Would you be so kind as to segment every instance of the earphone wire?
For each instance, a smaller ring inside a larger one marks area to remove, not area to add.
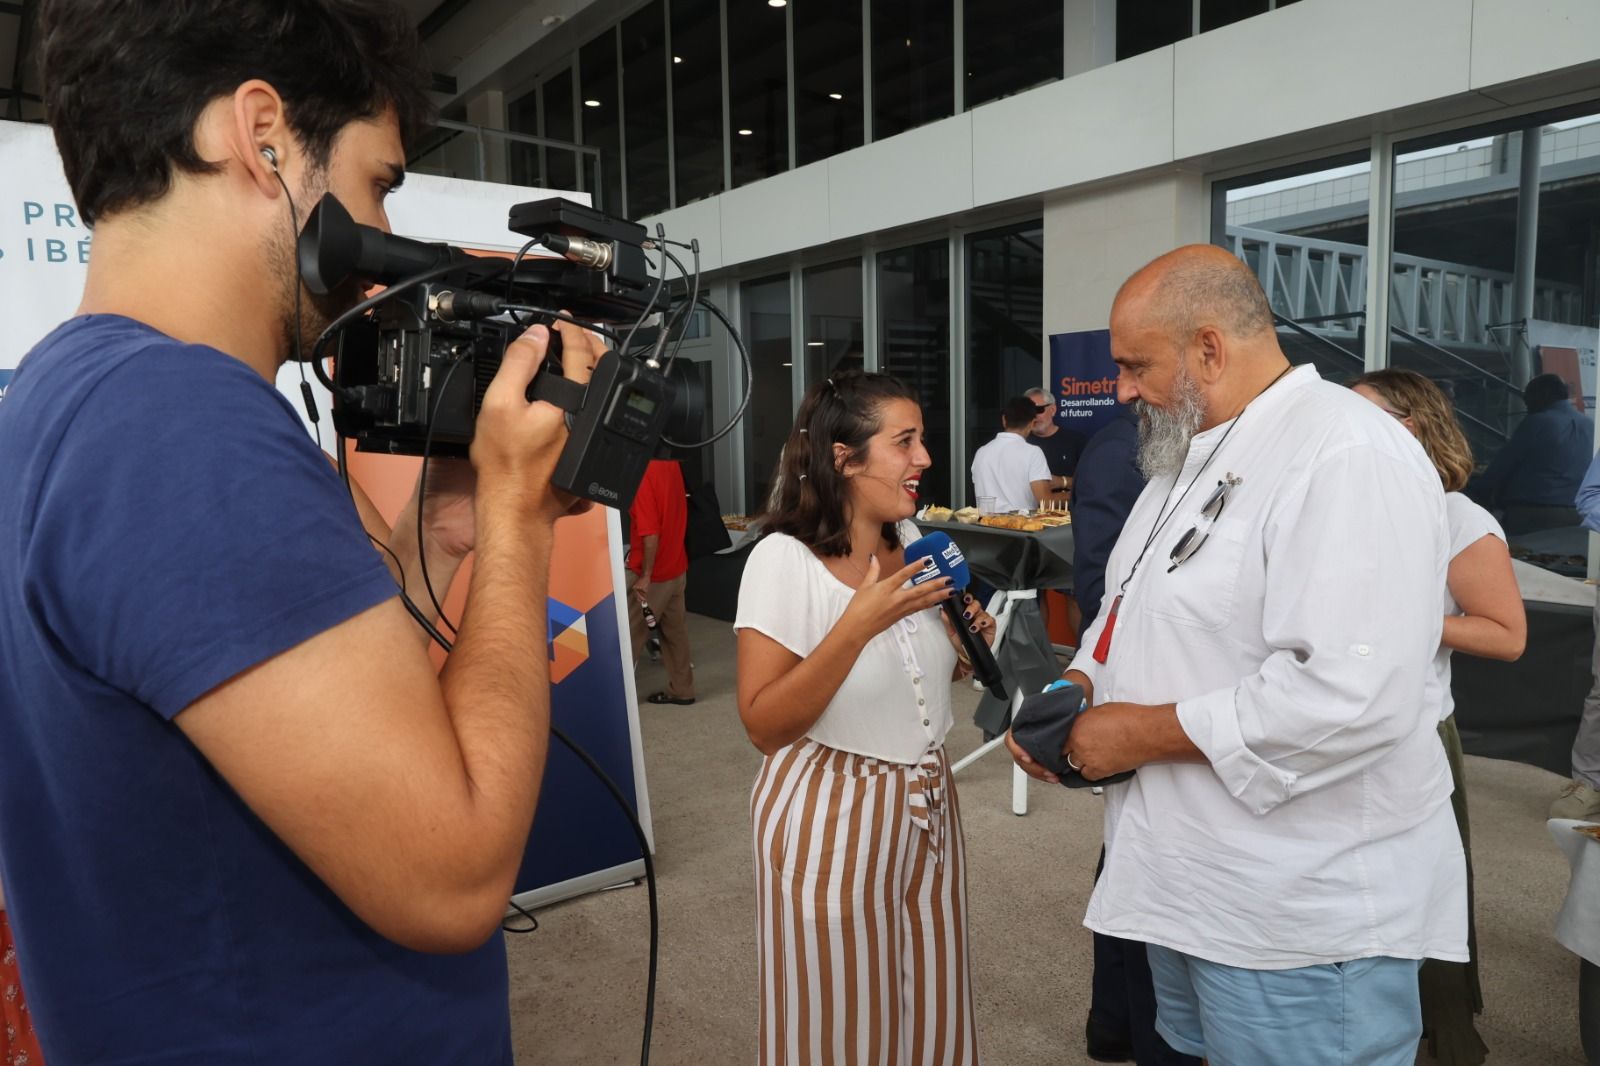
[[[300,230],[296,205],[284,179],[278,168],[275,151],[268,146],[261,151],[284,192],[290,214],[292,239],[291,252],[295,269],[295,313],[292,337],[295,358],[301,383],[302,396],[319,450],[323,450],[320,429],[320,417],[306,373],[302,352],[302,293],[303,283],[298,252]]]

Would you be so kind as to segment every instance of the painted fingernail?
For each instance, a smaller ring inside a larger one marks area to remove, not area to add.
[[[972,618],[972,611],[967,611],[963,613],[963,618],[969,620]]]
[[[979,628],[976,624],[969,626],[969,631],[975,634],[978,632]]]

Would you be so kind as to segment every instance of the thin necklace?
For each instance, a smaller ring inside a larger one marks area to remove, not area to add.
[[[1253,397],[1230,423],[1216,446],[1202,464],[1200,468],[1169,511],[1165,501],[1156,521],[1129,573],[1119,586],[1118,593],[1123,593],[1131,581],[1153,542],[1167,523],[1180,507],[1182,503],[1220,451],[1233,430],[1239,423],[1248,407],[1293,369],[1293,364],[1287,366]]]

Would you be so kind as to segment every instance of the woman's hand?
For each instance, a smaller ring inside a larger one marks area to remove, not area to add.
[[[971,593],[963,593],[961,607],[962,623],[967,626],[969,632],[979,635],[992,647],[995,637],[995,621]],[[942,614],[947,636],[955,649],[958,661],[955,674],[955,680],[963,680],[973,674],[973,665],[948,617]]]
[[[837,626],[848,627],[863,644],[901,619],[925,609],[939,605],[952,594],[952,579],[943,577],[917,585],[907,585],[911,578],[925,568],[925,560],[919,559],[881,579],[879,562],[875,553],[869,561],[864,579],[852,598]]]

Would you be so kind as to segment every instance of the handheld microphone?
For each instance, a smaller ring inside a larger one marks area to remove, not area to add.
[[[924,559],[924,569],[911,578],[914,585],[944,577],[950,577],[957,595],[943,602],[942,607],[973,666],[975,678],[1000,700],[1010,700],[998,665],[986,641],[969,629],[967,621],[962,618],[958,600],[971,579],[963,553],[947,534],[936,530],[905,547],[904,556],[908,563],[919,558]]]

